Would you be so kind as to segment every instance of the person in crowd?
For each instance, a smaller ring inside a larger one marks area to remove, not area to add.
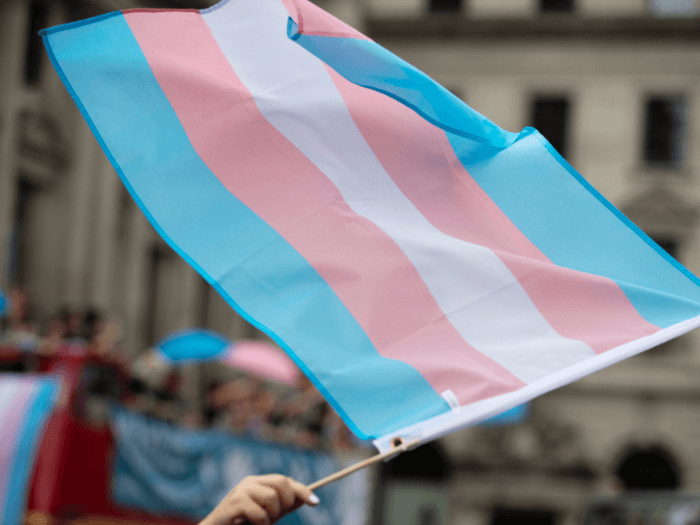
[[[127,392],[124,399],[124,406],[128,409],[135,412],[143,414],[150,414],[153,410],[155,401],[152,396],[149,395],[149,390],[146,384],[141,379],[133,378],[128,382]]]
[[[201,415],[197,411],[190,408],[187,410],[182,418],[182,425],[191,429],[200,429],[203,425],[203,421]]]
[[[66,353],[81,355],[85,354],[87,341],[83,336],[83,315],[79,310],[63,307],[59,314],[65,327],[64,343],[61,350]]]
[[[81,317],[81,322],[78,330],[79,336],[86,341],[88,345],[92,344],[99,333],[103,330],[104,322],[100,313],[94,309],[88,309]]]
[[[334,410],[327,409],[323,422],[323,436],[325,441],[330,448],[340,451],[348,451],[355,448],[355,439],[350,430]]]
[[[205,519],[201,521],[199,525],[240,525],[247,520],[254,525],[272,525],[286,515],[294,511],[305,504],[315,506],[319,504],[320,500],[308,487],[288,477],[276,474],[257,476],[249,476],[245,478],[229,492]]]
[[[40,345],[40,353],[49,355],[58,353],[65,340],[66,332],[66,327],[61,315],[56,315],[49,319],[46,325],[45,334]]]
[[[115,318],[111,318],[101,322],[99,326],[96,334],[92,341],[92,345],[96,353],[106,356],[107,358],[126,369],[130,368],[130,361],[129,357],[118,344],[122,333],[121,324],[119,320]]]
[[[288,433],[295,444],[303,448],[312,448],[320,445],[323,431],[323,420],[328,408],[327,404],[321,395],[308,378],[307,379],[302,373],[298,375],[296,392],[287,400],[285,412],[285,423],[288,427]]]
[[[243,434],[249,431],[249,425],[253,416],[252,400],[259,386],[254,378],[242,377],[222,385],[214,385],[209,396],[209,403],[208,418],[212,426],[228,429],[236,433]]]
[[[10,292],[10,309],[7,319],[7,329],[4,339],[4,344],[15,347],[24,352],[32,352],[37,350],[40,341],[37,325],[30,320],[30,307],[28,295],[19,287],[15,287]]]
[[[117,342],[121,333],[121,327],[118,319],[106,319],[97,310],[91,309],[86,312],[84,316],[81,331],[82,338],[87,342],[87,347],[89,353],[100,357],[117,365],[127,368],[129,367],[129,359],[118,349]]]
[[[80,332],[82,324],[83,324],[82,315],[80,311],[76,309],[71,309],[64,306],[61,310],[59,314],[66,328],[66,339],[70,340],[75,339],[80,337]]]
[[[272,423],[273,415],[278,404],[278,395],[272,390],[260,386],[253,395],[250,403],[251,407],[251,415],[248,422],[247,429],[253,436],[266,440],[271,440],[275,438],[274,428]]]

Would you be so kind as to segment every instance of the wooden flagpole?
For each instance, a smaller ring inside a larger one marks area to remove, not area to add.
[[[311,484],[307,486],[311,491],[343,478],[357,471],[383,460],[387,460],[417,446],[420,442],[420,439],[407,443],[401,438],[395,438],[392,442],[393,448],[388,451],[371,457],[359,462]],[[233,520],[233,525],[247,525],[250,523],[243,517],[238,517]]]
[[[421,440],[416,440],[410,443],[406,443],[400,438],[396,438],[392,444],[394,448],[386,452],[373,456],[348,467],[313,483],[307,486],[311,491],[343,478],[359,470],[378,462],[382,460],[387,460],[418,445]]]

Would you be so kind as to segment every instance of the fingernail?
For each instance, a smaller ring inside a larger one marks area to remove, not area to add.
[[[316,505],[320,503],[320,499],[316,495],[312,493],[309,498],[309,500],[312,504]]]

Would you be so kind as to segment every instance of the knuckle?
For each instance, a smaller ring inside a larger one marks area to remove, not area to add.
[[[290,477],[280,475],[280,478],[279,483],[283,488],[287,489],[291,488],[292,484],[291,486],[292,481]]]
[[[265,486],[261,486],[259,490],[259,497],[266,501],[271,501],[275,499],[277,494],[274,488],[269,487]]]
[[[247,517],[257,525],[263,525],[269,523],[268,514],[260,508],[256,509],[251,509]]]
[[[294,504],[296,498],[293,492],[291,491],[286,491],[281,494],[281,499],[282,499],[285,506],[288,507]]]

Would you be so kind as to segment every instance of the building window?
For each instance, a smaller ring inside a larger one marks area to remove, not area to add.
[[[634,449],[623,460],[617,468],[616,473],[627,490],[675,490],[681,485],[680,474],[677,462],[668,452],[660,447],[656,446],[648,449]]]
[[[37,187],[22,178],[18,184],[17,188],[14,223],[10,242],[9,265],[9,273],[10,281],[23,288],[28,285],[32,243],[29,237],[32,217],[36,204]]]
[[[556,525],[557,521],[557,514],[553,511],[546,509],[528,509],[508,508],[496,507],[493,511],[491,519],[491,525]]]
[[[566,97],[557,96],[557,97],[536,97],[532,106],[532,126],[538,130],[563,157],[566,157],[568,153],[568,131],[569,125],[570,103]]]
[[[700,6],[696,0],[649,0],[649,11],[653,16],[662,17],[692,17],[700,15]]]
[[[644,160],[648,166],[677,168],[682,167],[685,155],[687,128],[687,102],[684,96],[652,96],[647,101],[645,107]]]
[[[679,245],[678,240],[672,236],[653,236],[652,239],[661,248],[665,251],[672,257],[678,261]]]
[[[429,5],[430,12],[437,13],[446,13],[457,12],[461,11],[462,7],[462,0],[430,0]]]
[[[24,74],[26,84],[31,86],[36,84],[40,77],[44,50],[39,31],[47,26],[48,6],[42,1],[33,1],[30,5],[29,11],[28,26]]]
[[[574,0],[539,0],[539,8],[540,12],[545,13],[565,13],[574,11]]]

